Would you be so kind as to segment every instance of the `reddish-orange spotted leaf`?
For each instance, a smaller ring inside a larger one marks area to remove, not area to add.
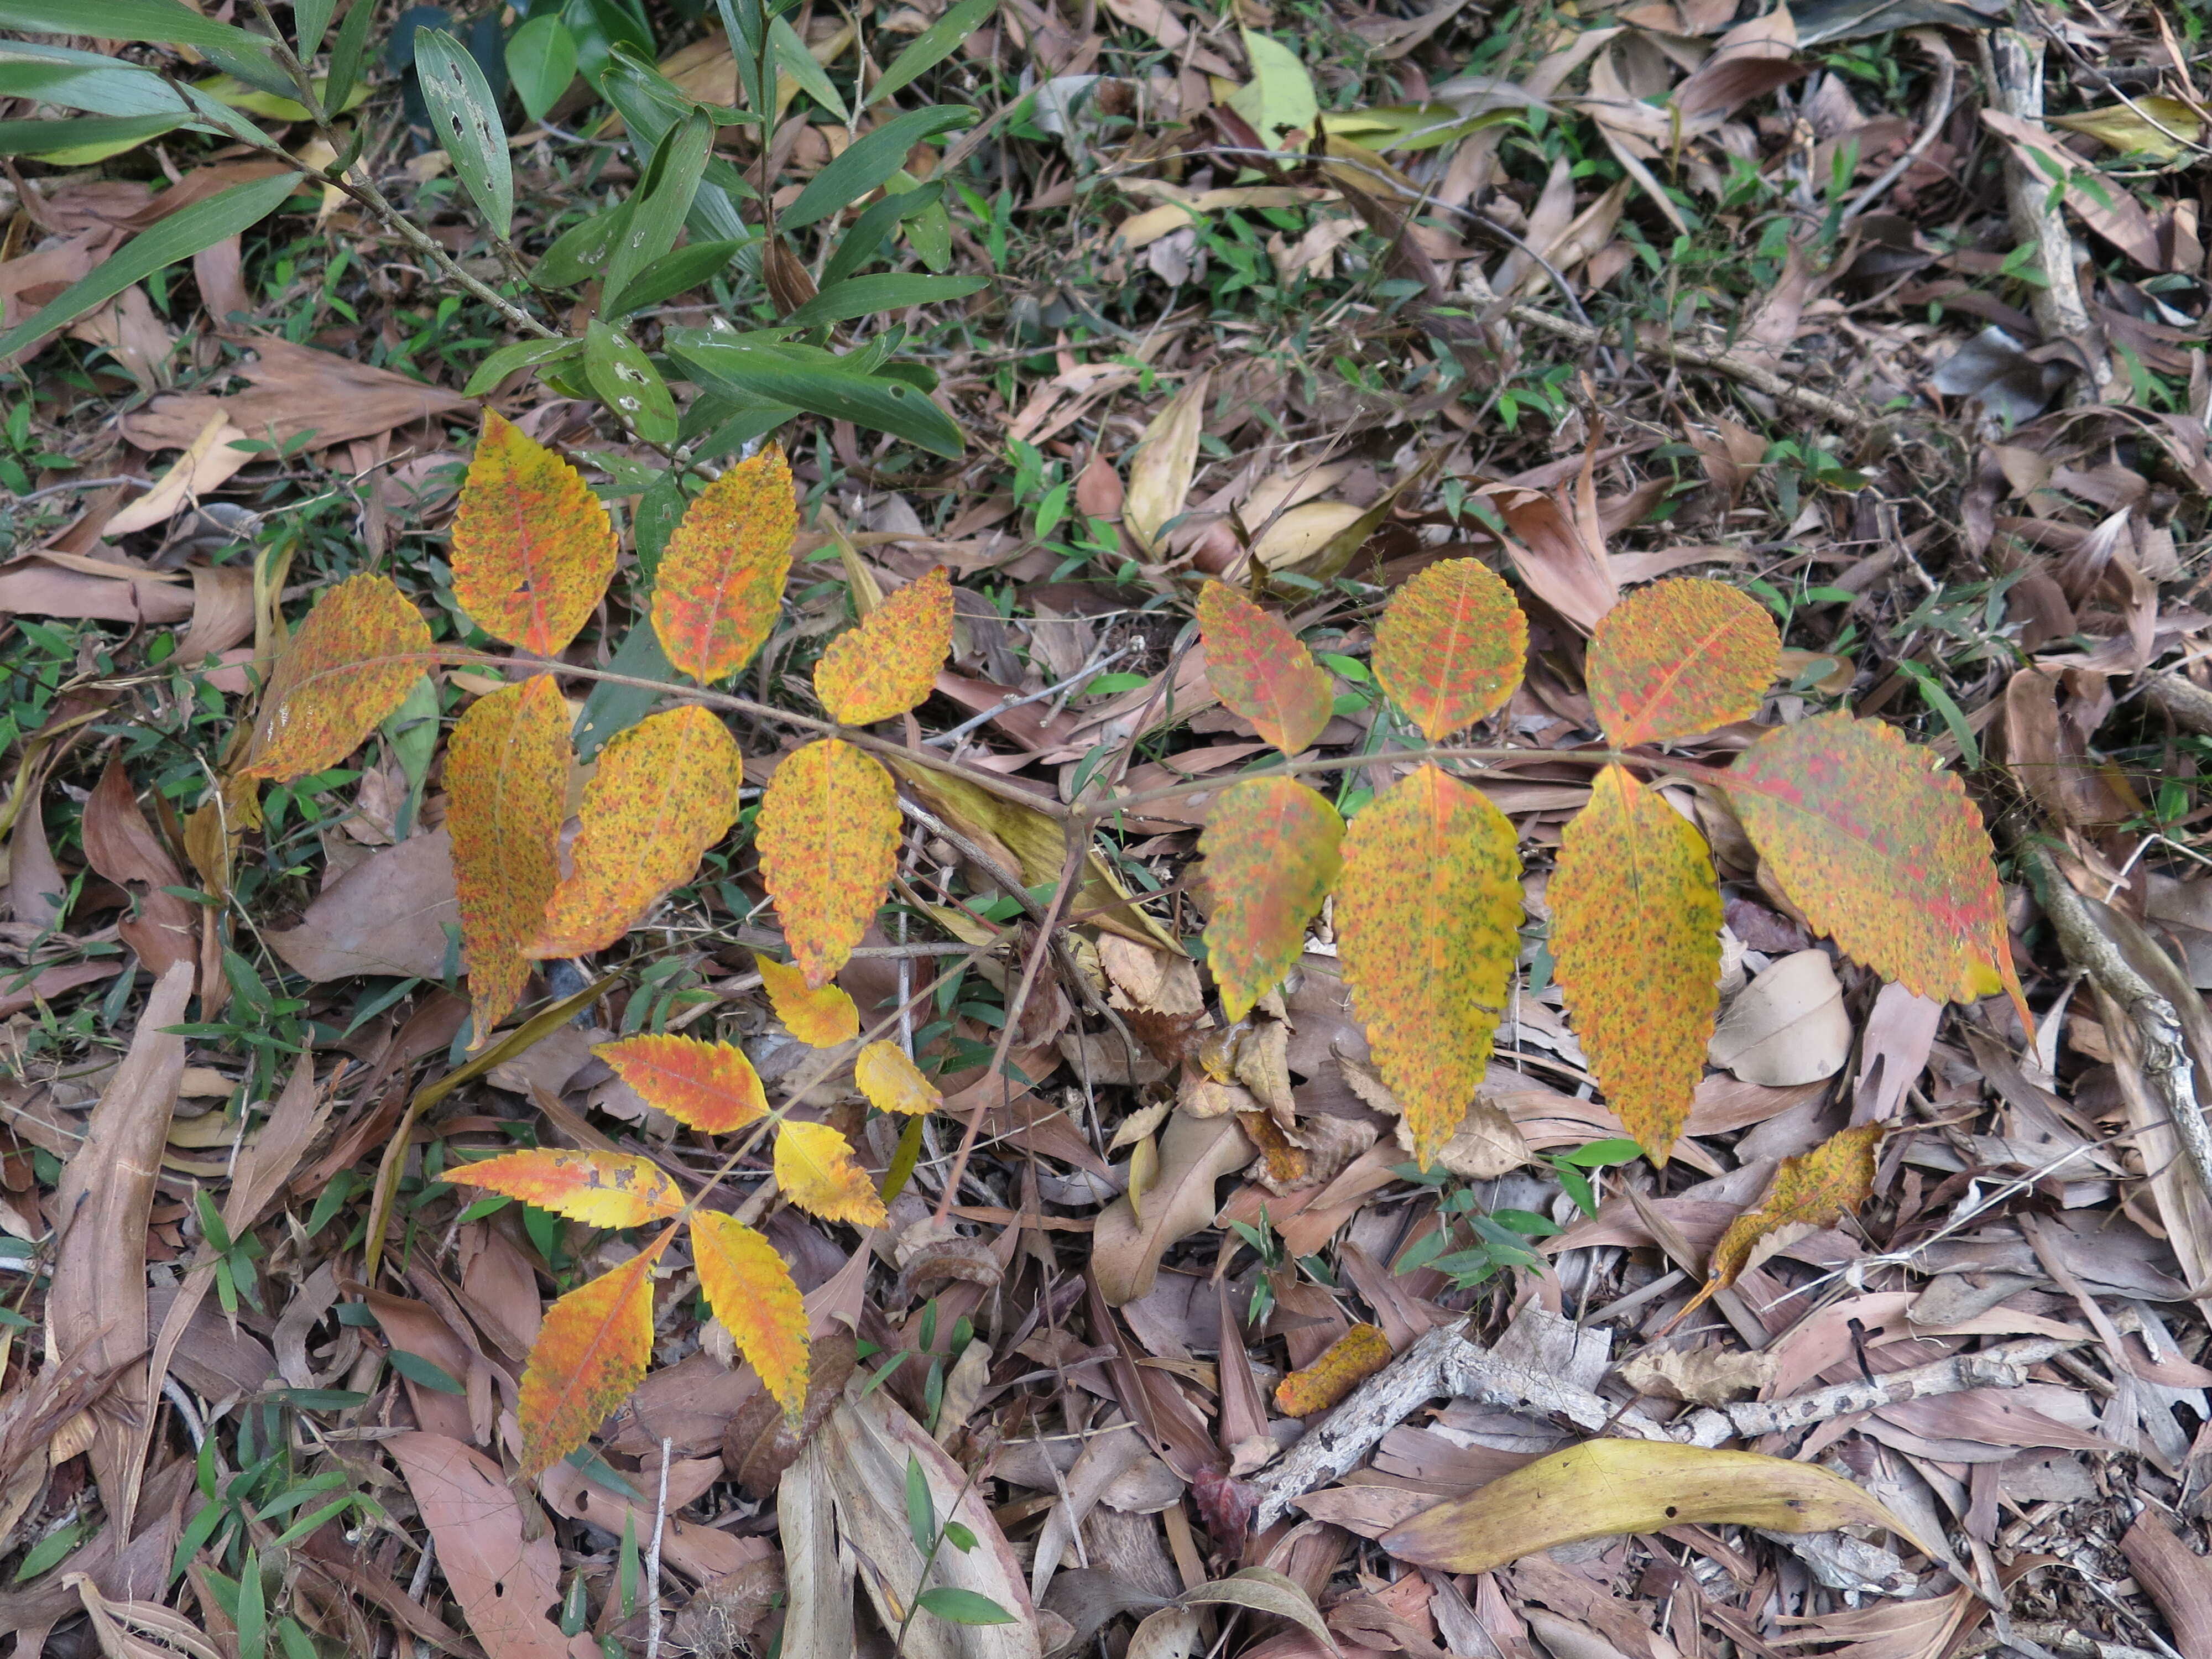
[[[810,986],[822,986],[843,965],[884,900],[896,866],[900,820],[894,785],[884,769],[850,744],[828,738],[803,746],[779,763],[765,790],[755,833],[763,878],[781,920],[787,943]]]
[[[1662,1166],[1688,1115],[1717,1010],[1722,903],[1709,853],[1699,834],[1661,798],[1619,766],[1608,766],[1596,777],[1589,805],[1568,824],[1547,895],[1553,914],[1549,943],[1577,1031],[1610,1105],[1655,1164]]]
[[[862,1049],[855,1062],[855,1082],[870,1103],[885,1113],[921,1116],[938,1109],[943,1105],[943,1096],[897,1045],[886,1040],[870,1043]]]
[[[860,1025],[857,1008],[849,994],[832,983],[811,989],[802,969],[757,953],[755,959],[775,1013],[793,1036],[815,1048],[832,1048],[857,1036]]]
[[[727,1133],[765,1117],[769,1109],[761,1082],[747,1056],[733,1044],[705,1042],[672,1034],[652,1034],[596,1045],[592,1051],[651,1105],[690,1127],[706,1133]]]
[[[1806,1153],[1784,1159],[1765,1200],[1733,1221],[1713,1249],[1705,1284],[1671,1323],[1675,1325],[1717,1291],[1732,1285],[1746,1268],[1760,1241],[1785,1225],[1800,1223],[1816,1227],[1826,1225],[1862,1206],[1871,1194],[1876,1171],[1876,1152],[1887,1126],[1875,1122],[1843,1130]]]
[[[570,644],[602,597],[616,567],[617,539],[608,513],[574,467],[490,410],[485,410],[481,437],[465,483],[452,532],[451,556],[453,595],[474,622],[498,639],[541,656],[556,653]]]
[[[781,1255],[763,1235],[727,1214],[702,1210],[695,1213],[691,1224],[696,1267],[713,1312],[734,1340],[737,1348],[790,1420],[796,1420],[804,1407],[809,1380],[808,1320],[801,1294]]]
[[[1393,1355],[1386,1335],[1376,1325],[1355,1324],[1310,1364],[1286,1375],[1279,1384],[1274,1396],[1277,1408],[1290,1417],[1306,1418],[1328,1411],[1389,1362]]]
[[[531,971],[520,947],[536,939],[559,878],[557,843],[564,812],[571,717],[550,673],[489,693],[473,704],[458,723],[450,738],[444,774],[449,800],[447,819],[473,1007],[473,1047],[481,1047],[518,1002]]]
[[[779,1127],[774,1156],[774,1172],[780,1193],[799,1207],[825,1219],[848,1222],[859,1226],[878,1226],[885,1220],[886,1209],[866,1173],[852,1158],[850,1143],[835,1128],[824,1123],[786,1121]]]
[[[834,641],[818,660],[814,672],[814,689],[831,718],[847,726],[865,726],[912,709],[931,695],[937,674],[951,649],[952,610],[949,573],[941,565],[889,596],[853,629]]]
[[[1346,837],[1344,872],[1334,912],[1342,967],[1383,1080],[1403,1106],[1416,1157],[1424,1169],[1461,1126],[1484,1075],[1517,956],[1522,907],[1516,832],[1487,796],[1425,764],[1377,797],[1355,817]]]
[[[1527,622],[1507,585],[1478,560],[1462,558],[1441,561],[1410,579],[1389,604],[1376,628],[1372,656],[1373,672],[1386,694],[1433,743],[1504,707],[1521,682],[1528,641]]]
[[[591,1151],[539,1148],[522,1150],[448,1170],[444,1178],[454,1183],[481,1187],[597,1227],[616,1229],[635,1227],[678,1213],[684,1199],[671,1178],[648,1159],[633,1155]]]
[[[665,653],[674,666],[703,683],[725,678],[744,666],[765,641],[775,621],[789,568],[797,520],[792,475],[782,450],[774,444],[727,470],[694,500],[667,543],[656,573],[651,620]]]
[[[1212,910],[1205,934],[1209,962],[1228,1018],[1237,1021],[1298,963],[1307,926],[1316,915],[1340,869],[1343,822],[1333,806],[1313,789],[1288,777],[1255,777],[1238,780],[1224,789],[1212,807],[1200,844]]]
[[[1662,581],[1630,593],[1598,621],[1587,654],[1586,681],[1595,710],[1607,735],[1619,748],[1691,736],[1753,715],[1775,674],[1781,648],[1780,636],[1769,611],[1751,597],[1723,583],[1698,577]]]
[[[621,937],[663,894],[692,875],[703,852],[724,835],[736,817],[743,757],[722,723],[704,708],[686,705],[656,713],[614,736],[601,752],[595,775],[585,791],[568,875],[559,883],[548,903],[542,931],[523,953],[535,958],[570,957],[603,949]]]
[[[387,577],[363,573],[339,584],[320,598],[276,665],[263,701],[256,755],[241,775],[285,781],[338,765],[378,724],[398,710],[429,665],[430,634],[416,609]]]
[[[1847,954],[1921,996],[1963,1001],[2007,988],[2021,1006],[1987,832],[1960,780],[1890,726],[1838,710],[1776,729],[1737,758],[1720,779],[1733,808],[1783,888],[1816,930],[1832,936]]]
[[[1292,756],[1311,745],[1330,718],[1334,708],[1334,681],[1281,619],[1222,582],[1208,581],[1200,594],[1198,607],[1209,682],[1225,706],[1253,724],[1264,741]]]
[[[585,1443],[597,1426],[624,1401],[641,1381],[650,1356],[653,1332],[652,1269],[674,1233],[671,1226],[636,1256],[558,1299],[548,1309],[520,1382],[519,1413],[523,1440],[522,1471],[533,1476]]]

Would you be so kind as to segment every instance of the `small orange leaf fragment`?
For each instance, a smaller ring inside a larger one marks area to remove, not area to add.
[[[1876,1173],[1876,1151],[1887,1126],[1875,1122],[1842,1130],[1808,1152],[1783,1159],[1768,1194],[1759,1205],[1736,1217],[1714,1247],[1705,1285],[1669,1325],[1671,1328],[1720,1290],[1733,1285],[1747,1266],[1759,1242],[1779,1229],[1796,1223],[1823,1227],[1861,1206],[1871,1194]]]
[[[1754,714],[1775,673],[1783,642],[1767,608],[1735,587],[1709,579],[1685,578],[1662,581],[1631,592],[1597,622],[1588,652],[1585,678],[1594,708],[1607,737],[1618,747],[1692,736]]]
[[[894,784],[884,768],[853,745],[835,738],[809,744],[784,758],[769,780],[754,836],[763,879],[782,922],[786,942],[810,986],[822,986],[843,965],[884,900],[896,865],[900,819]]]
[[[533,1476],[586,1443],[594,1430],[629,1396],[642,1379],[650,1356],[653,1332],[652,1269],[676,1231],[671,1226],[636,1256],[558,1299],[548,1309],[520,1382],[519,1410],[523,1440],[522,1472]]]
[[[949,571],[940,565],[889,596],[857,626],[834,641],[816,664],[814,688],[831,718],[846,726],[864,726],[913,709],[931,694],[938,672],[951,649],[952,611]]]
[[[728,1214],[702,1210],[694,1213],[691,1226],[696,1265],[708,1304],[789,1420],[796,1420],[804,1407],[809,1380],[808,1320],[803,1297],[781,1256],[762,1234]]]
[[[781,447],[771,444],[757,454],[730,467],[694,500],[667,542],[656,573],[652,611],[653,629],[672,665],[702,682],[720,681],[744,667],[767,639],[777,616],[789,568],[797,516],[791,471]]]
[[[769,1109],[761,1081],[745,1054],[732,1044],[705,1042],[673,1034],[648,1034],[595,1045],[592,1051],[651,1105],[702,1133],[727,1133],[766,1117]]]
[[[1546,891],[1553,913],[1550,943],[1575,1028],[1609,1103],[1656,1166],[1663,1166],[1688,1117],[1717,1011],[1723,906],[1709,852],[1700,835],[1659,795],[1618,765],[1608,766],[1595,780],[1589,803],[1565,828],[1557,867]]]
[[[471,617],[490,635],[530,653],[551,656],[572,642],[605,591],[617,563],[617,539],[608,513],[574,467],[488,408],[479,443],[470,466],[451,536],[453,595]]]
[[[1330,719],[1334,708],[1334,681],[1283,620],[1224,583],[1209,580],[1201,592],[1197,610],[1205,648],[1207,679],[1225,706],[1253,724],[1263,739],[1289,756],[1310,747]]]
[[[336,766],[380,722],[398,709],[429,664],[430,635],[416,608],[386,576],[363,573],[341,583],[321,597],[276,664],[262,706],[255,757],[241,771],[241,776],[286,781]]]
[[[855,1082],[870,1103],[884,1112],[908,1115],[923,1115],[942,1107],[943,1096],[896,1042],[878,1040],[864,1047],[855,1062]]]
[[[670,1177],[648,1159],[633,1155],[563,1149],[525,1149],[447,1171],[445,1179],[458,1184],[481,1187],[597,1227],[616,1229],[634,1227],[677,1214],[683,1207],[683,1197]]]
[[[563,815],[571,719],[550,673],[485,695],[466,710],[451,734],[445,768],[453,861],[473,1010],[473,1047],[482,1047],[519,1000],[531,969],[521,951],[542,929],[546,905],[559,881],[557,842]]]
[[[1366,1379],[1382,1369],[1393,1358],[1388,1340],[1379,1327],[1365,1323],[1355,1325],[1307,1366],[1286,1375],[1279,1384],[1274,1397],[1277,1408],[1290,1417],[1306,1418],[1330,1410]]]
[[[776,1016],[793,1036],[810,1046],[823,1049],[836,1047],[858,1036],[860,1024],[857,1008],[849,994],[833,983],[810,989],[803,970],[757,952],[755,958]]]
[[[1528,642],[1527,621],[1506,584],[1479,560],[1464,558],[1439,561],[1408,580],[1388,605],[1376,629],[1371,662],[1377,682],[1432,743],[1503,708],[1521,682]]]
[[[1343,969],[1382,1079],[1403,1106],[1417,1160],[1425,1168],[1461,1126],[1484,1076],[1519,950],[1522,902],[1516,832],[1486,796],[1427,764],[1391,787],[1356,816],[1346,837],[1345,867],[1334,913]]]
[[[887,1212],[866,1173],[853,1160],[850,1145],[836,1129],[826,1124],[786,1120],[779,1127],[774,1155],[774,1172],[780,1191],[795,1205],[822,1218],[871,1227],[883,1224]]]
[[[1331,805],[1310,787],[1291,778],[1262,776],[1241,779],[1224,788],[1210,811],[1200,845],[1213,910],[1205,933],[1209,961],[1228,1018],[1239,1020],[1297,964],[1305,933],[1340,871],[1343,821]]]
[[[559,883],[548,903],[542,931],[523,954],[538,959],[574,957],[605,948],[621,937],[662,895],[692,875],[705,849],[720,839],[736,817],[743,758],[720,720],[702,708],[687,704],[654,714],[616,735],[602,750],[595,775],[585,791],[568,875]]]

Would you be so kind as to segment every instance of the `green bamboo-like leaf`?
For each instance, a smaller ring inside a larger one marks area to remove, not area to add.
[[[617,330],[595,319],[587,326],[584,358],[586,377],[600,399],[643,439],[655,444],[672,445],[678,439],[677,415],[670,392],[644,351]]]
[[[1000,0],[961,0],[933,25],[908,45],[885,70],[882,77],[870,91],[867,102],[872,106],[890,97],[953,52],[995,10]]]
[[[503,240],[512,231],[514,187],[506,136],[488,80],[466,48],[444,29],[422,28],[415,34],[415,60],[421,88],[439,139],[453,161],[455,172],[495,234]]]
[[[964,437],[956,422],[914,385],[888,376],[854,372],[829,351],[757,337],[698,329],[672,329],[664,337],[666,347],[702,386],[750,404],[764,400],[890,433],[937,454],[956,459],[964,452]]]
[[[580,355],[583,348],[578,341],[565,339],[534,340],[514,343],[497,349],[480,363],[464,388],[464,396],[479,397],[494,389],[504,378],[521,368],[562,361]]]
[[[979,112],[966,106],[933,106],[902,114],[860,138],[815,176],[792,206],[778,216],[778,223],[785,229],[796,229],[829,216],[880,188],[902,165],[908,152],[924,140],[975,123]]]
[[[574,38],[558,16],[548,14],[529,18],[508,41],[504,53],[507,70],[531,120],[540,120],[574,79],[579,58]]]
[[[325,90],[325,108],[340,109],[346,107],[358,76],[375,9],[373,0],[352,0],[330,55],[328,80]]]
[[[714,126],[705,112],[695,110],[668,131],[659,142],[623,226],[611,243],[605,270],[606,291],[621,296],[635,277],[670,252],[690,213],[710,150]]]
[[[611,319],[653,307],[674,295],[699,288],[726,269],[747,242],[737,239],[694,243],[661,256],[639,272],[613,300],[603,306],[603,313]]]
[[[836,114],[842,122],[849,119],[846,106],[829,76],[786,19],[778,15],[769,25],[771,49],[777,66],[822,107]]]
[[[963,297],[989,285],[988,278],[963,276],[940,276],[911,273],[883,273],[853,277],[824,289],[783,319],[787,325],[805,329],[866,315],[902,309],[910,306]]]
[[[127,149],[184,125],[187,118],[181,113],[0,122],[0,155],[27,155],[62,165],[82,165]],[[98,150],[98,155],[82,153]]]
[[[191,108],[172,87],[153,73],[102,55],[28,41],[0,41],[0,94],[115,118],[165,114],[188,116]]]
[[[298,57],[304,64],[311,63],[319,50],[336,7],[336,0],[295,0],[292,8]]]
[[[0,29],[31,33],[48,33],[228,50],[264,56],[269,42],[264,35],[210,19],[174,0],[0,0]]]
[[[896,191],[896,175],[884,198],[866,209],[840,241],[817,278],[821,289],[831,289],[878,256],[883,240],[902,221],[910,219],[937,202],[942,194],[942,184],[935,180],[903,194]]]

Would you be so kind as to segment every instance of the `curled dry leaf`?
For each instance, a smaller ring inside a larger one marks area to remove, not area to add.
[[[1588,653],[1586,676],[1593,707],[1607,737],[1620,748],[1691,736],[1753,714],[1775,673],[1782,641],[1767,608],[1738,589],[1709,579],[1683,578],[1654,584],[1628,595],[1598,620]]]
[[[815,690],[831,717],[845,726],[865,726],[912,709],[927,698],[951,647],[952,611],[949,572],[939,565],[887,598],[854,629],[834,641],[818,660],[814,670]]]
[[[1232,1114],[1201,1121],[1179,1112],[1170,1117],[1160,1139],[1157,1171],[1144,1197],[1141,1218],[1126,1194],[1102,1211],[1095,1224],[1091,1267],[1108,1306],[1117,1306],[1148,1294],[1153,1286],[1162,1255],[1170,1245],[1212,1224],[1216,1213],[1215,1183],[1251,1161],[1254,1149]]]
[[[896,869],[900,819],[894,784],[884,769],[853,745],[834,738],[811,743],[783,758],[767,785],[755,830],[762,874],[783,924],[787,943],[810,986],[822,986],[847,961],[883,902]]]
[[[1843,1001],[1842,988],[1826,951],[1812,948],[1776,960],[1737,995],[1708,1044],[1707,1057],[1745,1082],[1778,1088],[1814,1082],[1833,1075],[1844,1064],[1856,1039],[1851,1020]]]
[[[777,1017],[799,1040],[816,1048],[832,1048],[857,1036],[860,1027],[858,1010],[848,993],[832,983],[810,989],[804,972],[767,956],[757,954],[755,960]]]
[[[1158,555],[1161,529],[1182,511],[1195,469],[1211,372],[1198,374],[1147,426],[1131,464],[1129,483],[1122,509],[1123,523],[1145,552]]]
[[[1205,933],[1209,961],[1229,1018],[1241,1019],[1297,965],[1305,932],[1340,872],[1343,822],[1328,802],[1305,784],[1284,777],[1251,777],[1231,784],[1215,802],[1199,843],[1213,909]]]
[[[649,1159],[629,1154],[548,1148],[525,1149],[449,1171],[446,1178],[459,1184],[480,1187],[599,1228],[633,1228],[678,1213],[684,1201],[672,1180]]]
[[[1432,743],[1502,708],[1522,681],[1528,639],[1527,621],[1505,584],[1476,559],[1441,560],[1409,580],[1390,603],[1376,628],[1373,655],[1374,672],[1383,690]]]
[[[554,655],[569,645],[597,605],[615,569],[617,545],[610,515],[574,467],[488,408],[480,440],[468,471],[452,535],[453,595],[475,622],[500,640],[538,655]]]
[[[474,1012],[473,1046],[481,1047],[520,1000],[531,968],[520,948],[537,936],[559,878],[558,846],[570,751],[569,715],[552,676],[547,673],[483,696],[462,715],[449,740],[444,774],[449,799],[447,823]]]
[[[1844,1129],[1808,1152],[1783,1160],[1769,1193],[1759,1206],[1736,1217],[1714,1247],[1705,1285],[1676,1317],[1677,1324],[1708,1298],[1732,1285],[1751,1262],[1762,1242],[1785,1226],[1824,1226],[1862,1206],[1871,1194],[1876,1170],[1875,1152],[1887,1128],[1876,1122]]]
[[[775,1175],[780,1191],[795,1205],[823,1218],[869,1227],[882,1225],[886,1217],[884,1205],[867,1176],[853,1159],[851,1146],[839,1131],[826,1124],[786,1121],[778,1129],[774,1158]]]
[[[729,468],[694,499],[667,542],[654,577],[651,623],[671,665],[703,683],[726,678],[745,665],[765,641],[776,618],[789,568],[797,517],[791,471],[781,447],[773,444]]]
[[[865,1046],[855,1060],[855,1083],[871,1103],[886,1113],[920,1116],[939,1109],[944,1104],[942,1094],[895,1042],[879,1040]]]
[[[337,766],[380,722],[398,709],[425,669],[432,640],[418,612],[388,577],[366,573],[349,579],[323,596],[279,658],[264,699],[254,756],[241,775],[282,782]]]
[[[1221,582],[1207,582],[1197,605],[1210,684],[1229,709],[1251,721],[1263,739],[1289,756],[1299,753],[1313,743],[1333,714],[1334,683],[1284,621]]]
[[[707,1133],[727,1133],[766,1116],[769,1108],[759,1077],[743,1051],[732,1044],[706,1042],[672,1034],[650,1034],[595,1046],[592,1052],[650,1104],[690,1127]]]

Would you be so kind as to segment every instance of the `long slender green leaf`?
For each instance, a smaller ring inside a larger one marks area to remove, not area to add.
[[[149,71],[98,54],[33,42],[0,40],[0,94],[82,111],[88,114],[118,118],[189,112],[190,107],[172,87]]]
[[[49,33],[228,50],[266,57],[267,36],[210,19],[174,0],[0,0],[0,28],[30,33]]]
[[[602,313],[614,319],[657,304],[674,295],[702,286],[725,270],[747,242],[735,240],[720,240],[693,244],[664,255],[642,270],[613,301],[603,304]]]
[[[514,188],[509,155],[495,98],[482,69],[459,40],[441,28],[421,28],[414,35],[415,59],[420,86],[439,139],[453,160],[457,174],[495,234],[504,240],[513,229]]]
[[[574,38],[558,16],[548,13],[532,17],[512,36],[504,51],[507,70],[531,120],[541,120],[574,79],[579,58]]]
[[[884,198],[866,209],[841,240],[825,264],[818,281],[823,290],[833,287],[878,256],[883,240],[900,222],[913,217],[937,201],[942,193],[942,183],[933,180],[915,190],[904,192],[888,191]]]
[[[952,53],[996,9],[1000,0],[961,0],[933,25],[912,40],[887,67],[882,77],[869,92],[867,101],[872,106],[890,97]]]
[[[331,54],[328,82],[325,92],[326,109],[344,109],[358,76],[375,9],[374,0],[352,0]]]
[[[521,368],[540,365],[580,355],[582,346],[578,341],[565,339],[525,341],[498,349],[479,364],[463,390],[465,397],[484,396],[509,374]]]
[[[157,270],[186,258],[260,222],[278,208],[300,185],[296,176],[287,173],[244,183],[180,210],[143,232],[28,319],[0,335],[0,362],[4,362],[29,343],[71,322]]]
[[[974,124],[980,113],[969,106],[933,106],[901,115],[860,138],[814,177],[791,207],[777,216],[782,228],[794,230],[824,218],[877,190],[901,167],[913,146],[928,138]]]
[[[668,349],[701,385],[750,404],[766,400],[895,434],[936,454],[956,459],[964,452],[964,437],[956,422],[915,386],[893,378],[852,372],[833,354],[816,349],[701,329],[673,329],[664,337]]]
[[[850,119],[844,102],[823,67],[786,19],[779,15],[770,24],[771,46],[778,67],[822,107],[836,114],[842,122]]]
[[[336,7],[336,0],[293,0],[292,12],[296,35],[297,54],[302,64],[311,64],[319,50]]]
[[[188,119],[182,112],[118,117],[93,117],[76,119],[0,121],[0,155],[30,155],[43,160],[97,149],[110,155],[174,130]],[[86,164],[91,158],[80,158],[76,164]]]
[[[783,319],[787,325],[804,329],[911,306],[963,297],[989,285],[989,279],[972,276],[943,276],[907,273],[883,273],[852,277],[824,289]]]
[[[711,146],[714,127],[706,114],[695,109],[660,139],[622,231],[611,243],[605,269],[606,291],[621,295],[639,274],[670,252],[689,214]]]
[[[587,325],[584,363],[586,379],[601,400],[644,441],[665,446],[676,442],[678,420],[671,393],[645,352],[619,331],[594,318]]]

